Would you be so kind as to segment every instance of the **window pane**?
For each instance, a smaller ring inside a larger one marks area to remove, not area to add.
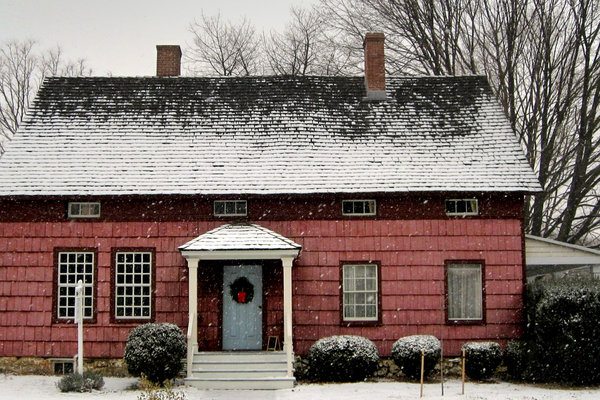
[[[58,307],[57,314],[58,318],[73,318],[75,314],[76,292],[76,288],[79,280],[83,281],[83,293],[84,317],[89,318],[93,316],[93,309],[94,295],[93,291],[94,281],[94,253],[88,252],[60,252],[58,258],[58,278],[57,282],[58,286]]]
[[[364,209],[364,203],[360,201],[356,201],[358,202],[354,202],[354,213],[357,214],[364,214],[365,210]]]
[[[464,320],[476,320],[482,318],[482,282],[481,265],[477,264],[452,264],[448,266],[448,315],[449,319]]]
[[[137,318],[148,319],[151,315],[150,305],[151,303],[151,275],[152,267],[151,262],[152,258],[150,252],[119,252],[115,258],[116,266],[115,271],[116,275],[115,280],[115,286],[116,318]]]
[[[225,214],[225,203],[223,202],[216,201],[214,204],[214,213],[217,215],[221,215]]]
[[[349,201],[344,201],[343,204],[343,213],[346,214],[351,214],[353,211],[353,203]]]
[[[377,265],[369,264],[359,264],[355,265],[343,265],[343,293],[344,319],[351,320],[377,320],[377,301],[378,297],[376,277],[377,273]]]

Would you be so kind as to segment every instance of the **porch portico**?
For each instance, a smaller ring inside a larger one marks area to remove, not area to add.
[[[255,224],[241,223],[223,225],[204,234],[179,247],[180,253],[186,258],[189,274],[189,314],[187,338],[187,378],[193,378],[193,364],[194,356],[198,351],[198,268],[202,266],[202,261],[234,261],[246,262],[250,260],[280,260],[283,271],[283,347],[286,363],[286,378],[293,385],[293,356],[292,319],[292,270],[293,260],[298,256],[301,249],[300,245],[270,230]]]

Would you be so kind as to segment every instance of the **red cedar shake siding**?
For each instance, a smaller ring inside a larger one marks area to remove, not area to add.
[[[248,197],[249,219],[302,245],[302,251],[293,268],[294,347],[297,354],[304,354],[316,339],[335,334],[357,334],[373,339],[383,355],[388,355],[393,341],[403,336],[422,333],[444,338],[446,355],[456,355],[466,340],[498,340],[502,342],[520,335],[522,325],[523,260],[522,221],[522,195],[479,195],[481,216],[464,218],[446,217],[442,202],[446,195],[406,196],[358,196],[377,200],[377,217],[354,218],[341,216],[341,197]],[[67,199],[38,198],[0,201],[0,356],[72,357],[76,352],[76,327],[71,323],[57,322],[55,316],[56,274],[55,250],[60,249],[94,249],[97,255],[95,322],[85,324],[85,356],[121,358],[127,335],[138,322],[117,322],[111,314],[113,280],[111,265],[115,249],[142,248],[154,251],[155,285],[153,321],[172,322],[186,330],[188,303],[188,270],[177,246],[228,221],[212,217],[212,197],[156,197],[102,198],[102,218],[95,220],[67,220],[66,214]],[[453,260],[482,260],[485,264],[485,324],[453,325],[445,323],[445,264]],[[372,261],[380,266],[380,323],[372,326],[349,326],[340,321],[340,264]],[[222,263],[201,264],[199,270],[199,349],[218,350],[220,346]],[[278,262],[264,263],[264,337],[282,334],[282,271]]]

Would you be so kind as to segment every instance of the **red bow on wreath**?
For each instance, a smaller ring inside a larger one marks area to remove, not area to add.
[[[238,303],[246,303],[247,301],[247,293],[243,290],[237,293],[237,299]]]

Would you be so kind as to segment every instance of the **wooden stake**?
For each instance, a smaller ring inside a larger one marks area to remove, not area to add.
[[[421,398],[423,397],[423,393],[424,375],[424,350],[422,350],[421,353],[421,367],[420,386],[420,396]]]
[[[464,395],[465,391],[465,371],[466,357],[466,353],[465,349],[462,349],[462,364],[461,368],[462,384],[462,390],[461,394]]]
[[[443,342],[443,338],[441,339],[441,343],[440,366],[441,386],[441,395],[444,396],[444,362],[443,347],[444,349]]]

